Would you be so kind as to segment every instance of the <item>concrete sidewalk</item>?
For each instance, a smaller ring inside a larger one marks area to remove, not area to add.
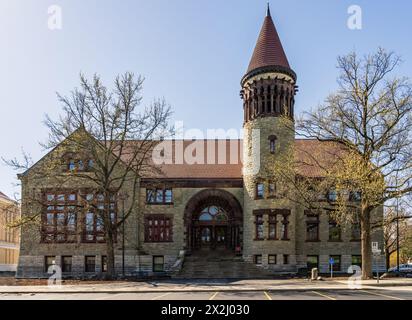
[[[147,293],[170,292],[217,292],[255,291],[290,290],[296,291],[319,290],[345,290],[354,288],[349,286],[348,280],[337,279],[312,282],[308,280],[297,279],[299,280],[250,280],[228,281],[173,281],[133,282],[113,282],[105,284],[72,285],[52,286],[0,286],[0,293],[15,293],[19,294],[32,293]],[[375,280],[362,281],[361,285],[358,289],[382,289],[395,290],[402,287],[406,290],[412,290],[412,279],[386,279],[380,281],[379,286]]]

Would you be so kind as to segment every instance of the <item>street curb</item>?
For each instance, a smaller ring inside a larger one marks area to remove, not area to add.
[[[360,288],[353,289],[346,287],[325,287],[289,288],[282,287],[250,288],[247,287],[243,288],[211,288],[197,289],[193,288],[189,289],[174,289],[166,290],[168,289],[152,290],[110,290],[86,291],[78,290],[56,291],[0,291],[0,296],[4,294],[75,294],[120,294],[159,293],[180,293],[203,292],[252,292],[275,291],[295,291],[300,292],[322,290],[353,290],[378,289],[375,287],[371,288],[370,286],[363,286]]]

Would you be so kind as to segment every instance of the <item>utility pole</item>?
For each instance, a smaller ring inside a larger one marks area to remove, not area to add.
[[[124,222],[125,214],[125,199],[126,198],[122,197],[122,222],[123,220],[122,227],[122,272],[124,278],[125,276],[125,220]]]
[[[400,247],[399,230],[399,197],[397,197],[396,211],[396,215],[397,221],[396,220],[397,236],[397,271],[399,274],[400,270]]]

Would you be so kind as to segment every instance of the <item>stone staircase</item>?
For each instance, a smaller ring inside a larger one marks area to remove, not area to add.
[[[196,251],[191,255],[186,257],[184,263],[183,268],[173,277],[179,279],[267,279],[273,277],[268,271],[253,264],[243,261],[242,257],[236,256],[232,251],[222,248],[213,249],[203,249]]]

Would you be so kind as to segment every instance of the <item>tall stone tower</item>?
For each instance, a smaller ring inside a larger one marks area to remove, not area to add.
[[[296,82],[297,78],[295,73],[290,66],[271,16],[270,9],[268,5],[267,13],[252,57],[247,71],[241,82],[242,89],[241,94],[244,104],[244,226],[244,245],[243,252],[245,260],[254,261],[267,267],[283,271],[296,269],[295,236],[295,209],[293,204],[279,196],[279,190],[286,186],[280,186],[269,179],[268,171],[277,156],[288,148],[294,141],[293,123],[295,96],[297,89]],[[285,120],[291,125],[286,128]]]

